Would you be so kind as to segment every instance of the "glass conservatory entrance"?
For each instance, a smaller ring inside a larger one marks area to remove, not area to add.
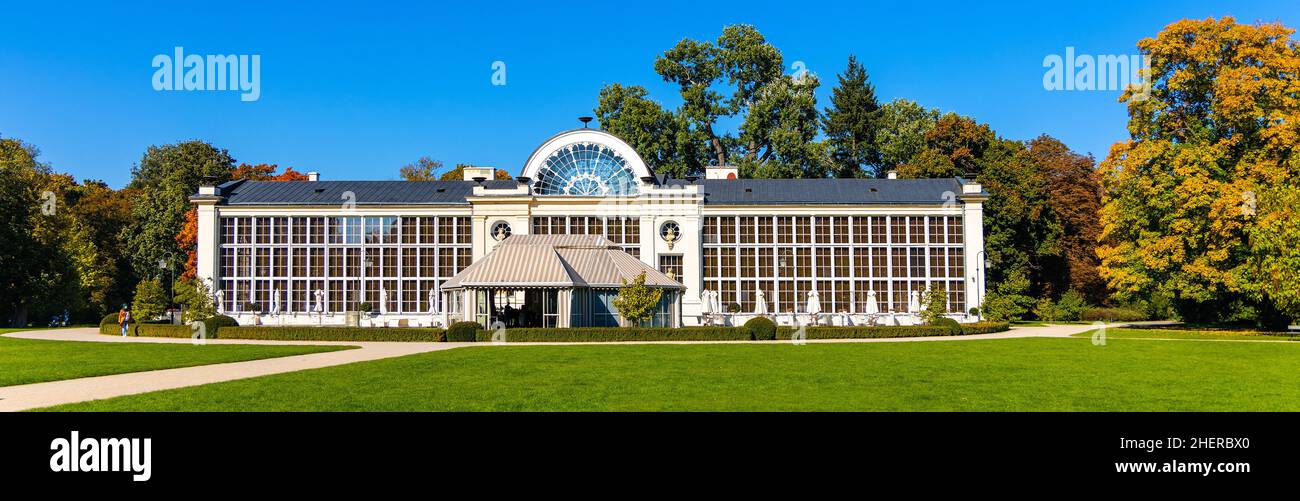
[[[477,306],[476,310],[479,323],[490,327],[498,322],[508,328],[547,327],[556,327],[558,318],[558,289],[528,288],[526,289],[492,289],[476,291]]]

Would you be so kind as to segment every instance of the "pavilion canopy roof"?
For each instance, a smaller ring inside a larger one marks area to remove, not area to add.
[[[499,243],[493,251],[448,280],[442,286],[443,290],[470,287],[619,287],[625,282],[631,283],[642,271],[646,274],[646,285],[669,288],[682,288],[681,284],[623,251],[603,237],[588,235],[514,235]]]

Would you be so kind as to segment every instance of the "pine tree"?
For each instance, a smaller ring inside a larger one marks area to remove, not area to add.
[[[875,94],[874,87],[869,81],[867,72],[854,56],[850,56],[848,66],[843,74],[838,75],[839,83],[832,91],[831,106],[825,109],[823,128],[829,141],[835,177],[862,177],[870,175],[866,170],[879,164],[880,156],[874,147],[874,134],[876,113],[880,106]]]

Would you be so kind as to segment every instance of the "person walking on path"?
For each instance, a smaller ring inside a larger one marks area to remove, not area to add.
[[[129,307],[124,303],[118,315],[118,320],[121,330],[121,336],[125,337],[127,335],[128,325],[131,320],[131,315]]]

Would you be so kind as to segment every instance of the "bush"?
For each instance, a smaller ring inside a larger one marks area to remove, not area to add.
[[[441,342],[447,340],[446,331],[438,328],[374,328],[352,327],[321,327],[305,326],[301,327],[225,326],[216,331],[216,336],[212,335],[213,331],[209,330],[209,338],[216,337],[226,339],[309,341],[401,342]]]
[[[1050,297],[1045,297],[1038,300],[1033,311],[1036,317],[1040,320],[1046,322],[1053,322],[1058,320],[1057,316],[1056,305]]]
[[[1060,321],[1076,321],[1081,320],[1083,312],[1089,307],[1086,299],[1083,294],[1074,289],[1070,289],[1061,295],[1055,306],[1054,316]]]
[[[506,342],[616,342],[639,341],[740,341],[752,339],[750,331],[744,327],[703,326],[678,328],[658,327],[589,327],[567,328],[516,328],[506,330]],[[477,330],[477,341],[487,342],[492,340],[493,331]],[[470,322],[477,328],[478,324]]]
[[[756,340],[776,340],[776,324],[770,319],[763,317],[756,317],[748,321],[744,324],[744,328],[749,332],[751,339]]]
[[[860,339],[883,338],[918,337],[946,336],[954,334],[948,328],[924,325],[919,326],[887,326],[837,327],[830,326],[824,327],[805,327],[805,339]],[[796,330],[789,327],[780,327],[777,333],[778,339],[786,340],[791,339]]]
[[[1081,318],[1086,321],[1123,322],[1141,321],[1146,318],[1142,312],[1135,310],[1123,308],[1091,308],[1084,311]]]
[[[932,321],[929,325],[937,327],[942,327],[949,330],[949,335],[961,335],[964,333],[960,323],[953,319],[945,317],[941,317]]]
[[[448,342],[472,342],[476,341],[476,337],[483,331],[482,326],[476,322],[466,321],[454,322],[446,331],[445,337]]]
[[[961,324],[962,334],[969,335],[1002,332],[1009,330],[1010,326],[1009,322],[999,321],[983,321],[973,323]]]

